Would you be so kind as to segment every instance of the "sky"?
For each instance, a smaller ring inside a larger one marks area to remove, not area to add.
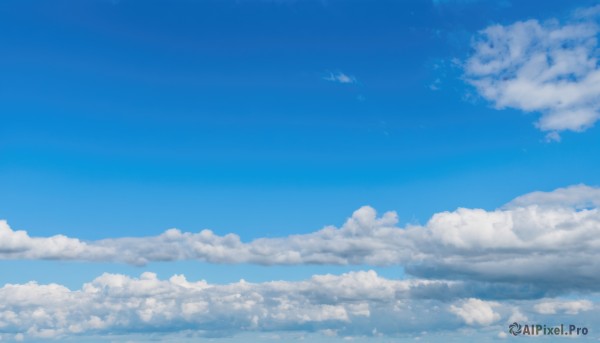
[[[509,324],[573,324],[590,329],[582,339],[600,339],[600,209],[599,179],[600,56],[600,5],[595,1],[422,0],[404,1],[278,0],[163,1],[104,0],[76,1],[7,0],[0,2],[0,341],[152,342],[262,342],[308,340],[317,342],[500,341],[512,340]]]

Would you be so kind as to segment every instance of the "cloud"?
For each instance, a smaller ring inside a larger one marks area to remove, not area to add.
[[[597,289],[599,266],[595,261],[599,258],[597,251],[600,246],[600,214],[596,206],[588,208],[583,206],[597,202],[598,189],[579,185],[546,193],[536,192],[516,199],[502,208],[492,211],[477,209],[461,209],[451,212],[445,212],[434,215],[424,228],[410,228],[410,239],[421,254],[406,264],[408,272],[421,277],[438,277],[507,282],[543,286],[546,282],[548,290],[560,292],[570,289]]]
[[[337,72],[335,73],[329,72],[329,74],[323,78],[324,80],[345,84],[352,84],[357,83],[357,81],[355,77],[351,75],[347,75],[347,74],[341,72]]]
[[[91,336],[183,333],[194,342],[209,337],[233,336],[244,333],[279,333],[290,332],[321,333],[328,341],[333,337],[347,338],[358,337],[402,337],[440,332],[446,339],[451,332],[460,332],[473,326],[494,335],[500,330],[506,331],[505,323],[512,320],[542,322],[546,315],[553,314],[553,320],[596,324],[598,316],[597,307],[590,301],[546,298],[541,301],[519,300],[488,301],[473,297],[463,297],[456,289],[466,290],[470,287],[462,282],[414,279],[394,280],[383,278],[373,271],[359,271],[338,275],[315,275],[306,280],[251,283],[243,280],[228,284],[211,284],[204,281],[189,281],[181,274],[162,280],[153,273],[146,272],[137,277],[105,273],[75,291],[58,284],[40,284],[33,282],[22,284],[7,284],[0,288],[0,340],[9,342],[17,337],[24,340],[60,339]],[[440,292],[443,287],[449,291]]]
[[[555,20],[540,22],[536,20],[521,21],[508,25],[492,25],[481,31],[473,42],[473,53],[464,65],[466,80],[475,87],[480,95],[494,104],[497,109],[512,108],[528,112],[536,112],[542,114],[535,125],[541,130],[550,132],[549,139],[558,140],[558,131],[583,131],[591,127],[600,117],[600,72],[597,59],[598,54],[597,37],[600,28],[589,13],[582,10],[577,13],[570,22],[562,24]]]
[[[58,284],[41,285],[33,282],[18,285],[8,284],[0,289],[0,331],[5,334],[22,335],[26,338],[57,338],[73,335],[152,331],[161,332],[192,330],[206,336],[214,336],[226,332],[230,335],[245,331],[269,332],[284,331],[334,332],[339,336],[384,334],[391,335],[401,332],[418,332],[439,321],[459,328],[462,323],[454,320],[448,304],[435,299],[410,300],[411,288],[438,283],[425,280],[390,280],[382,278],[372,271],[362,271],[339,275],[317,275],[307,280],[294,282],[277,281],[262,283],[251,283],[243,281],[225,285],[209,284],[203,281],[191,282],[182,275],[176,275],[167,280],[161,280],[153,273],[144,273],[138,278],[117,274],[104,274],[74,292]]]
[[[320,333],[328,338],[337,338],[420,335],[424,332],[463,332],[467,330],[482,330],[494,336],[506,330],[505,324],[512,321],[542,323],[549,314],[555,322],[596,323],[599,307],[590,299],[573,299],[573,295],[596,296],[600,290],[600,214],[600,189],[581,184],[549,191],[525,194],[494,210],[460,208],[435,214],[423,225],[398,226],[397,213],[387,212],[379,216],[372,207],[361,207],[340,227],[329,226],[312,233],[278,238],[262,238],[243,243],[235,234],[220,236],[208,230],[192,233],[171,229],[158,236],[85,241],[60,235],[49,237],[31,237],[27,232],[12,230],[6,222],[0,222],[0,259],[49,259],[121,262],[139,264],[150,262],[189,259],[215,263],[396,265],[404,267],[409,278],[401,280],[385,279],[372,270],[336,275],[315,275],[305,280],[256,283],[241,281],[229,284],[211,284],[204,281],[190,281],[180,274],[163,281],[152,273],[143,273],[139,278],[117,274],[104,274],[75,291],[58,284],[8,284],[0,289],[0,337],[3,341],[55,339],[112,334],[175,333],[197,338],[250,333],[300,332]]]
[[[564,313],[572,315],[578,314],[581,311],[589,311],[593,309],[593,303],[588,300],[577,300],[575,301],[546,301],[536,304],[534,308],[537,313],[544,314],[555,314],[560,311],[564,311]]]
[[[435,91],[441,90],[440,89],[441,85],[441,81],[440,78],[437,78],[428,86],[430,90]]]
[[[538,191],[529,193],[518,197],[505,206],[506,209],[532,206],[536,206],[553,207],[557,208],[562,207],[570,207],[579,210],[588,208],[592,209],[600,206],[600,192],[598,188],[588,186],[581,184],[563,188],[559,188],[550,192],[544,192]]]
[[[279,264],[371,264],[378,265],[389,264],[399,260],[402,252],[397,249],[402,243],[399,235],[401,231],[394,226],[397,222],[397,215],[392,212],[384,214],[381,218],[377,218],[375,210],[369,207],[363,207],[355,212],[340,229],[330,226],[311,234],[289,236],[282,238],[261,238],[248,243],[242,242],[239,236],[234,234],[220,236],[207,229],[197,233],[182,232],[177,229],[171,229],[158,236],[135,238],[120,238],[86,242],[60,235],[47,238],[30,237],[25,231],[13,231],[4,220],[0,222],[0,259],[53,259],[121,262],[139,265],[152,261],[199,260],[215,263],[253,263],[266,265]]]
[[[493,307],[500,305],[494,302],[488,302],[473,298],[470,298],[462,304],[458,306],[452,305],[450,307],[450,311],[462,318],[468,325],[480,325],[487,326],[499,320],[500,316],[498,313],[494,312]]]
[[[260,238],[244,243],[237,234],[217,235],[209,230],[193,233],[171,229],[158,236],[130,238],[117,238],[86,242],[60,235],[51,237],[30,237],[25,231],[13,231],[6,222],[0,222],[0,259],[49,259],[116,262],[141,265],[154,261],[197,260],[212,263],[246,263],[266,265],[298,265],[303,264],[403,266],[407,273],[422,278],[502,283],[511,286],[502,288],[507,293],[520,292],[529,296],[541,296],[573,290],[600,290],[600,254],[600,189],[583,185],[577,185],[548,192],[535,192],[524,195],[495,210],[472,209],[464,208],[434,214],[426,224],[399,227],[397,213],[388,211],[379,217],[373,208],[366,206],[359,209],[340,227],[329,226],[312,233],[276,238]]]

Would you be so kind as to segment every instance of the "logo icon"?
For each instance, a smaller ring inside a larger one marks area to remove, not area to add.
[[[509,325],[509,331],[512,335],[516,336],[520,334],[522,330],[522,326],[516,322],[515,322]]]

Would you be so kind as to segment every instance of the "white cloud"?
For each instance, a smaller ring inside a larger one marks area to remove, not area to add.
[[[562,311],[567,314],[573,315],[577,314],[581,311],[589,311],[593,309],[593,303],[588,300],[576,300],[574,301],[544,301],[539,303],[534,306],[535,311],[540,314],[555,314],[560,311]]]
[[[74,292],[58,284],[41,285],[33,282],[17,285],[8,284],[0,289],[0,332],[27,338],[57,338],[74,335],[99,334],[110,332],[177,331],[191,330],[203,332],[209,337],[224,331],[229,335],[244,331],[267,332],[278,331],[319,331],[329,335],[349,336],[354,335],[394,334],[400,332],[420,332],[433,323],[443,322],[459,328],[460,323],[452,321],[449,305],[434,299],[420,299],[414,302],[410,297],[412,288],[441,283],[423,280],[391,280],[380,278],[373,270],[339,275],[317,275],[305,281],[291,282],[280,281],[261,283],[239,282],[225,285],[209,284],[203,281],[191,282],[181,275],[176,275],[167,280],[159,280],[154,273],[144,273],[138,278],[115,274],[104,274]]]
[[[562,25],[555,19],[543,23],[536,20],[520,21],[510,25],[492,25],[482,31],[473,44],[474,54],[465,62],[465,71],[468,82],[475,86],[480,95],[491,102],[498,108],[513,108],[528,112],[540,112],[541,116],[535,125],[541,130],[550,132],[549,139],[556,141],[559,137],[557,132],[566,130],[582,131],[592,126],[600,117],[600,71],[597,61],[598,49],[597,45],[598,25],[589,15],[576,15],[572,22]]]
[[[410,240],[419,248],[420,255],[407,264],[408,272],[421,276],[460,278],[530,284],[557,290],[570,288],[583,289],[597,289],[599,267],[594,261],[599,258],[600,236],[600,213],[596,206],[589,208],[583,206],[596,203],[599,189],[583,186],[575,186],[548,193],[537,192],[518,198],[503,208],[492,211],[476,209],[461,209],[451,212],[445,212],[434,215],[424,228],[418,227],[409,229]]]
[[[324,80],[345,84],[352,84],[357,82],[356,78],[354,76],[350,75],[340,72],[332,73],[334,72],[329,72],[329,74],[323,78]]]
[[[0,259],[53,259],[103,261],[115,261],[136,264],[144,264],[150,261],[164,261],[194,259],[217,263],[293,264],[389,264],[400,259],[402,252],[397,249],[402,243],[400,239],[401,230],[393,226],[397,223],[397,215],[390,211],[378,219],[374,208],[364,207],[355,212],[342,228],[326,227],[319,231],[304,235],[294,235],[283,238],[261,238],[248,243],[242,242],[239,236],[234,234],[219,236],[207,229],[197,233],[186,233],[176,229],[171,229],[158,236],[138,238],[119,238],[88,242],[62,236],[55,236],[47,238],[33,238],[23,231],[13,231],[5,221],[0,221]]]
[[[491,210],[459,208],[453,211],[436,213],[425,225],[397,226],[398,219],[395,212],[388,212],[379,217],[374,209],[368,206],[360,208],[339,228],[329,226],[312,233],[278,238],[261,238],[245,243],[235,234],[219,236],[209,230],[193,233],[172,229],[158,236],[133,238],[118,238],[87,242],[63,236],[43,237],[30,237],[25,231],[14,231],[4,222],[0,222],[0,259],[49,259],[118,262],[140,265],[153,261],[196,260],[214,263],[248,263],[268,265],[326,264],[339,265],[403,265],[407,272],[418,277],[475,280],[483,282],[505,282],[513,288],[507,287],[507,292],[515,292],[522,286],[530,296],[543,296],[544,292],[583,289],[600,290],[600,265],[594,262],[600,259],[600,188],[577,185],[548,192],[535,192],[517,198],[499,209]]]
[[[96,253],[99,249],[93,246],[89,246],[85,243],[77,239],[69,238],[63,235],[58,235],[46,238],[32,238],[24,231],[13,231],[4,220],[0,220],[0,254],[3,258],[7,258],[50,259],[64,259],[79,258],[83,255]]]
[[[515,208],[533,206],[556,207],[571,207],[580,210],[580,209],[600,207],[600,189],[580,184],[564,188],[559,188],[550,192],[544,192],[538,191],[529,193],[518,197],[505,206],[507,208]]]
[[[479,300],[481,299],[470,298],[460,305],[451,305],[450,310],[465,321],[469,325],[479,325],[486,326],[500,320],[500,314],[494,312],[493,307],[500,305],[495,302],[490,302]]]

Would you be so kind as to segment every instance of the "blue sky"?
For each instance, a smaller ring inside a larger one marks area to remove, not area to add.
[[[500,299],[478,281],[538,287],[534,279],[470,270],[459,263],[451,267],[439,256],[416,268],[414,257],[394,252],[389,256],[363,253],[359,246],[338,256],[326,249],[307,256],[314,234],[327,225],[335,225],[339,238],[366,226],[384,235],[391,226],[406,233],[396,247],[400,252],[426,242],[415,227],[447,246],[485,251],[487,242],[482,235],[479,248],[450,235],[478,235],[493,217],[533,206],[544,208],[547,200],[565,193],[563,207],[580,220],[582,210],[568,199],[579,198],[596,212],[600,137],[594,124],[600,111],[596,44],[598,12],[595,1],[266,1],[6,1],[0,4],[0,216],[8,222],[0,249],[0,280],[1,284],[54,283],[76,290],[105,273],[136,279],[144,272],[157,273],[160,281],[184,273],[189,280],[221,285],[242,279],[259,284],[275,280],[298,282],[327,274],[359,280],[368,269],[387,280],[428,280],[473,282],[486,291],[457,295],[452,304],[431,296],[422,308],[448,307],[427,332],[459,338],[467,334],[494,341],[505,321],[516,316],[508,308],[534,308],[527,318],[577,305],[582,324],[597,310],[592,298],[577,292],[587,291],[588,274],[576,275],[557,294],[542,288],[530,300],[513,296]],[[263,333],[310,335],[326,341],[354,337],[369,340],[412,339],[422,333],[389,326],[381,337],[374,333],[371,322],[356,322],[365,332],[343,330],[334,319],[300,324],[292,319],[285,325],[234,326],[224,322],[222,331],[207,333],[225,340],[264,339]],[[180,334],[196,335],[199,329],[185,318],[163,327],[148,323],[142,315],[140,323],[130,326],[106,326],[76,330],[48,326],[59,339],[92,339],[123,335],[123,340],[163,339],[177,341]],[[171,228],[194,234],[209,228],[215,236],[192,236],[222,249],[173,256],[173,251],[195,248],[180,237],[182,246],[153,256],[171,241],[162,233]],[[4,325],[0,314],[0,337],[4,340],[43,339],[42,324],[28,331],[25,324]],[[249,254],[228,252],[236,243],[219,240],[233,232]],[[504,206],[517,197],[537,191],[547,192],[524,204]],[[470,321],[468,311],[482,305],[490,320]],[[482,209],[491,219],[475,219],[456,208]],[[73,254],[36,250],[36,244],[72,249]],[[255,248],[283,256],[276,262],[264,261]],[[465,217],[460,230],[444,217],[445,213]],[[69,245],[45,239],[60,234],[78,241]],[[586,239],[600,234],[600,225],[576,223],[583,228],[593,227]],[[398,214],[395,222],[376,219],[389,210]],[[284,242],[252,246],[250,242],[277,238]],[[521,236],[524,250],[533,240],[532,231]],[[112,245],[123,249],[123,257],[103,250]],[[569,296],[585,303],[555,305]],[[535,306],[536,299],[547,299],[553,305]],[[558,214],[543,212],[541,218],[562,218]],[[299,258],[285,254],[299,247]],[[370,217],[369,208],[378,209],[377,217]],[[125,237],[137,237],[139,241],[121,241]],[[528,250],[520,258],[537,254]],[[555,230],[576,225],[560,224]]]

